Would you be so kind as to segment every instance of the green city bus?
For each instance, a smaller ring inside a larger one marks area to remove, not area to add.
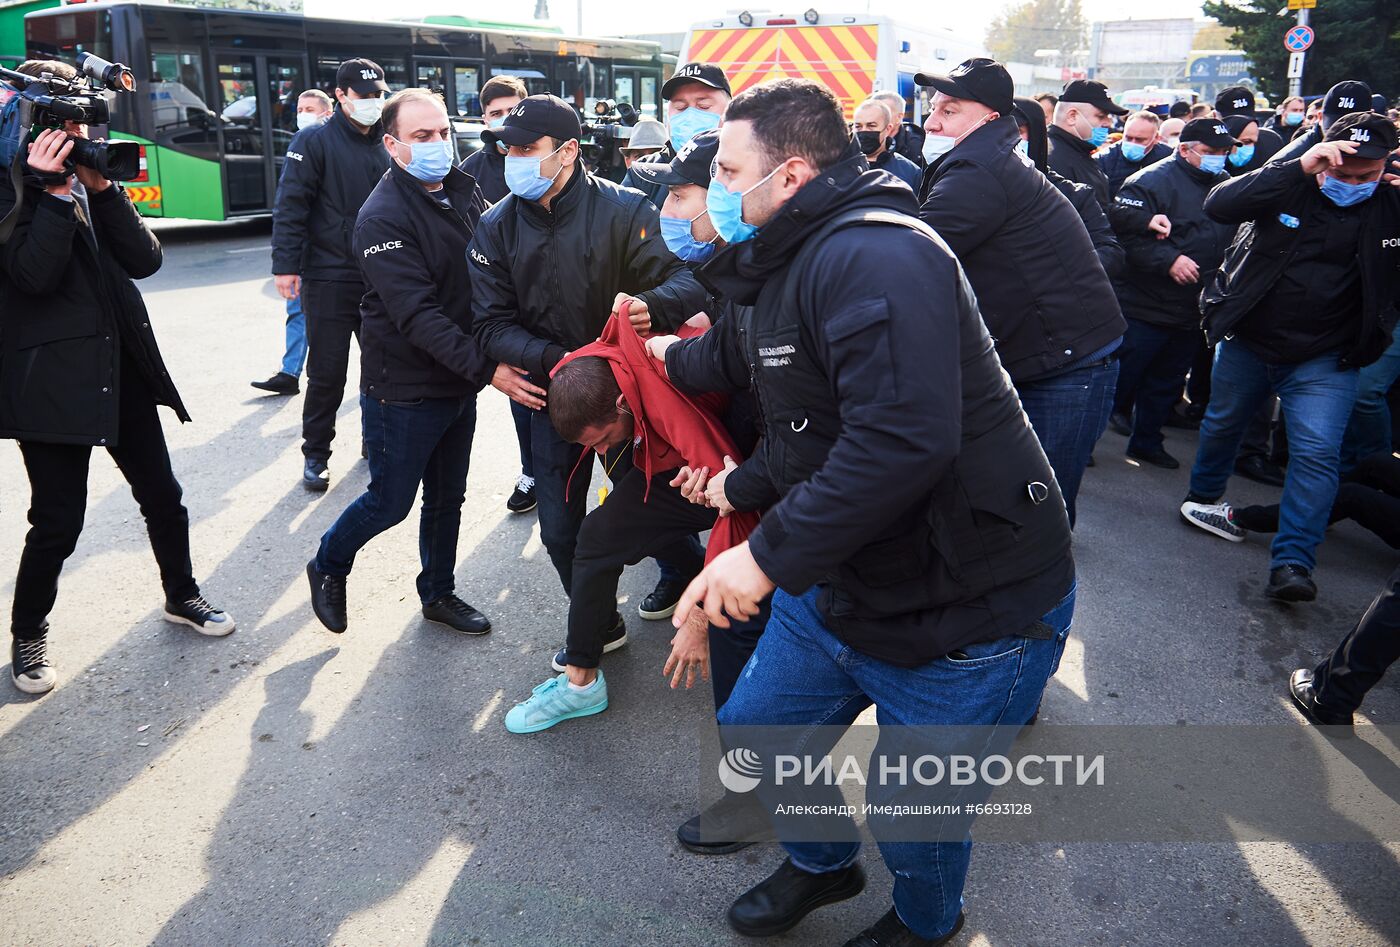
[[[296,97],[311,87],[333,94],[336,67],[345,59],[364,56],[381,64],[391,89],[420,86],[438,90],[460,118],[479,115],[478,89],[492,75],[521,77],[531,93],[550,92],[570,101],[591,118],[596,104],[610,100],[631,105],[643,118],[659,114],[663,60],[658,43],[573,37],[554,32],[444,16],[413,22],[362,22],[309,18],[293,14],[193,8],[150,2],[117,2],[36,10],[24,16],[25,52],[29,58],[54,58],[72,62],[84,51],[131,66],[137,77],[137,93],[116,98],[108,137],[135,141],[143,147],[143,175],[126,185],[140,211],[148,216],[213,220],[268,213],[295,124]]]

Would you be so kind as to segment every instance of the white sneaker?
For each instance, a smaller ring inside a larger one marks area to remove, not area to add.
[[[1189,523],[1230,542],[1238,543],[1244,541],[1248,531],[1234,524],[1234,509],[1227,503],[1207,504],[1191,501],[1185,501],[1180,508],[1181,515]]]
[[[11,653],[12,661],[11,675],[16,688],[25,693],[36,695],[47,693],[56,687],[56,672],[46,659],[46,630],[44,635],[32,640],[23,640],[13,637]]]

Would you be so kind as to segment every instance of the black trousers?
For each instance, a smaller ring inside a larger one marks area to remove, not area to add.
[[[1327,659],[1314,670],[1314,686],[1319,704],[1328,710],[1349,714],[1359,708],[1366,694],[1400,656],[1400,568],[1390,576],[1386,587],[1376,598],[1354,628]]]
[[[21,442],[20,448],[31,485],[30,523],[19,565],[12,608],[12,632],[18,639],[38,637],[56,600],[58,581],[65,560],[72,554],[84,524],[91,446]],[[182,503],[182,490],[173,473],[153,394],[132,362],[124,358],[121,372],[118,439],[108,451],[130,486],[145,521],[167,600],[184,601],[200,594],[191,570],[188,514]]]
[[[358,341],[360,326],[360,303],[366,289],[361,282],[336,282],[303,280],[301,299],[305,315],[308,352],[306,368],[307,381],[303,404],[303,453],[307,458],[327,462],[330,457],[337,413],[344,397],[352,335]]]

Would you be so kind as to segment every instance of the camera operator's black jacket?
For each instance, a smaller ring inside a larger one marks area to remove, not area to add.
[[[122,350],[126,350],[160,403],[172,407],[182,422],[190,420],[159,353],[143,299],[132,280],[149,277],[161,267],[162,249],[119,185],[89,196],[91,231],[80,218],[81,206],[28,187],[14,232],[0,248],[0,437],[27,441],[112,447],[117,443]],[[0,217],[13,206],[13,191],[0,184]]]
[[[1205,201],[1205,212],[1220,223],[1240,226],[1220,268],[1200,297],[1208,341],[1213,344],[1230,335],[1274,286],[1280,275],[1291,265],[1302,233],[1301,227],[1287,225],[1282,218],[1307,222],[1309,204],[1329,201],[1320,191],[1314,176],[1303,172],[1300,159],[1272,161],[1257,171],[1216,185]],[[1382,183],[1371,198],[1355,208],[1362,214],[1357,258],[1360,266],[1361,322],[1355,344],[1339,356],[1342,367],[1359,368],[1377,361],[1390,343],[1400,300],[1400,192]]]
[[[277,190],[272,231],[272,272],[277,275],[294,274],[312,280],[360,283],[361,277],[352,245],[354,227],[360,209],[391,163],[382,143],[382,124],[378,123],[362,135],[339,108],[326,123],[297,132],[290,143]]]
[[[432,397],[463,397],[481,390],[490,380],[497,364],[485,358],[471,334],[471,274],[465,263],[466,251],[485,204],[474,178],[454,168],[442,182],[452,208],[445,207],[406,171],[394,163],[367,200],[357,222],[354,243],[367,291],[361,303],[361,391],[368,397],[399,402]]]
[[[661,235],[658,210],[641,193],[585,173],[578,167],[548,211],[537,202],[510,196],[483,214],[469,252],[475,337],[492,360],[525,369],[543,380],[566,353],[596,340],[611,313],[616,295],[623,291],[648,303],[654,332],[671,331],[704,308],[705,292],[686,266],[668,249]]]
[[[768,491],[745,489],[748,497],[779,497],[748,542],[759,567],[783,590],[797,595],[818,584],[827,626],[852,648],[898,666],[920,666],[966,644],[1023,633],[1067,593],[1074,578],[1067,513],[1051,469],[997,356],[967,280],[949,247],[916,220],[917,207],[908,188],[886,174],[869,170],[856,149],[805,185],[751,240],[724,248],[700,273],[739,308],[699,338],[675,344],[667,351],[667,374],[686,390],[732,390],[754,386],[765,431],[758,451],[738,469],[768,482]]]

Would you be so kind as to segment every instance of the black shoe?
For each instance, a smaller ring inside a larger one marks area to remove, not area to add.
[[[485,635],[491,631],[490,621],[476,609],[463,601],[454,594],[450,594],[423,606],[421,611],[427,620],[448,626],[459,632],[470,635]]]
[[[671,617],[675,612],[679,599],[689,584],[689,580],[672,580],[663,578],[643,600],[639,606],[639,617],[648,620],[663,620]]]
[[[604,634],[604,640],[603,653],[608,653],[616,650],[626,645],[628,641],[625,623],[620,614],[615,613],[614,625]],[[561,673],[566,671],[565,659],[567,652],[567,647],[556,652],[551,659],[551,666],[554,671]]]
[[[1253,481],[1276,487],[1283,487],[1285,478],[1285,473],[1283,469],[1266,458],[1254,455],[1237,460],[1234,472]]]
[[[15,687],[26,694],[41,695],[53,690],[56,685],[56,672],[47,659],[46,640],[49,624],[44,621],[39,636],[25,639],[13,637],[11,647],[11,676]]]
[[[1266,595],[1273,599],[1286,602],[1310,602],[1316,598],[1317,590],[1308,570],[1300,566],[1292,564],[1285,564],[1271,570],[1269,583],[1266,589]]]
[[[315,492],[324,492],[328,489],[330,481],[327,465],[324,461],[313,459],[306,459],[304,466],[302,482],[306,489]]]
[[[677,838],[682,847],[697,854],[712,855],[728,854],[772,837],[774,833],[766,812],[756,797],[726,792],[719,800],[680,826],[677,831]]]
[[[1108,422],[1110,428],[1116,433],[1126,437],[1132,436],[1132,428],[1131,421],[1128,415],[1117,413],[1112,413]]]
[[[1191,410],[1191,406],[1179,405],[1170,410],[1165,421],[1165,426],[1169,428],[1188,430],[1200,430],[1203,413],[1197,414]]]
[[[838,871],[815,874],[799,869],[787,858],[774,873],[741,896],[731,905],[727,917],[732,928],[744,936],[761,937],[777,935],[793,928],[810,912],[822,906],[855,897],[863,891],[866,881],[864,872],[859,863]]]
[[[1238,526],[1251,532],[1274,533],[1279,530],[1280,506],[1276,505],[1256,505],[1234,508],[1234,521]]]
[[[300,390],[297,377],[288,373],[280,371],[265,381],[254,381],[249,384],[256,389],[266,391],[281,395],[296,395]]]
[[[508,511],[513,514],[523,514],[535,510],[537,506],[537,500],[535,494],[536,480],[523,474],[518,479],[516,486],[506,504]]]
[[[232,633],[237,628],[233,617],[210,604],[202,595],[198,595],[181,603],[167,601],[164,606],[164,616],[166,621],[191,627],[206,636],[221,637]]]
[[[1294,704],[1307,720],[1313,725],[1336,728],[1330,735],[1346,738],[1354,736],[1354,720],[1350,713],[1340,713],[1324,708],[1318,703],[1314,686],[1314,672],[1309,669],[1297,669],[1292,673],[1289,683],[1289,692]]]
[[[337,634],[345,632],[348,626],[346,603],[346,578],[328,575],[315,570],[315,560],[311,560],[307,565],[313,611],[320,622],[329,630]]]
[[[1172,470],[1180,468],[1180,462],[1163,448],[1158,448],[1151,451],[1138,451],[1128,450],[1125,456],[1147,464],[1164,469]]]
[[[843,947],[939,947],[948,943],[962,930],[966,917],[960,912],[952,929],[946,934],[936,939],[929,939],[921,937],[909,929],[899,917],[893,906],[881,919],[847,942]]]

